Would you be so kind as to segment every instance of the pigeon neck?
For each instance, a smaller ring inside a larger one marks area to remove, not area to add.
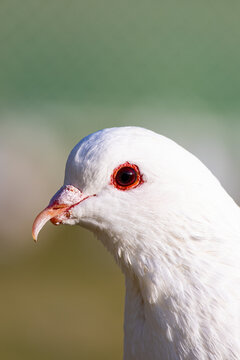
[[[145,360],[149,358],[148,355],[151,354],[151,360],[164,359],[177,359],[177,356],[175,348],[173,344],[172,324],[169,324],[167,320],[172,317],[169,309],[165,307],[161,309],[161,305],[149,303],[142,291],[139,281],[133,276],[126,276],[125,316],[124,323],[124,360],[133,360],[131,359]]]

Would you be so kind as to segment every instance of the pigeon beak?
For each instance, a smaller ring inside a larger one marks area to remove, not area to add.
[[[35,219],[32,228],[32,236],[35,242],[37,240],[38,234],[47,221],[51,220],[52,223],[56,225],[60,224],[64,218],[69,218],[70,216],[69,210],[73,207],[77,205],[89,196],[84,197],[81,191],[75,187],[71,185],[65,185],[56,193],[50,201],[49,205],[45,209],[41,211]]]

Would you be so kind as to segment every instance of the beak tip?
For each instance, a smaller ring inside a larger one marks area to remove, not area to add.
[[[34,242],[37,243],[37,237],[33,237]]]
[[[38,235],[34,230],[36,229],[33,229],[32,232],[32,237],[35,243],[36,242],[37,242]]]

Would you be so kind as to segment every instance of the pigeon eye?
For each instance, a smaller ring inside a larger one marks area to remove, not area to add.
[[[121,190],[126,190],[131,189],[136,187],[141,183],[143,182],[142,179],[139,169],[136,165],[127,162],[117,167],[114,171],[111,178],[111,183],[117,188]]]
[[[116,181],[118,185],[123,186],[130,186],[130,185],[134,184],[137,178],[137,174],[135,170],[133,168],[129,167],[123,167],[117,172],[116,177]]]

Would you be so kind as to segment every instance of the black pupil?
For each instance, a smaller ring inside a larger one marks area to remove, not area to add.
[[[133,168],[129,167],[124,167],[119,170],[116,176],[116,182],[121,186],[128,186],[132,184],[136,181],[137,177],[136,171]]]

